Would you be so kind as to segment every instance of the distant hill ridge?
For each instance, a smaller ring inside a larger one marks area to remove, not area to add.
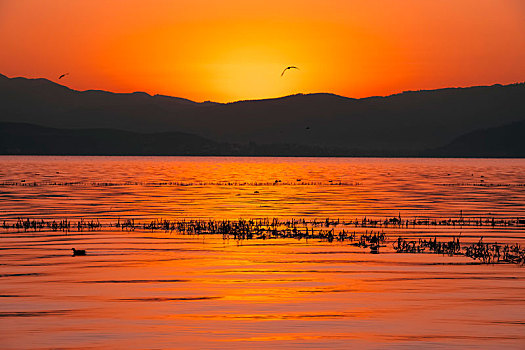
[[[150,133],[140,133],[109,129],[58,129],[22,123],[0,123],[0,155],[159,155],[186,156],[190,155],[235,156],[319,156],[351,157],[360,156],[405,157],[496,157],[500,158],[517,157],[525,157],[525,120],[500,127],[478,130],[462,135],[447,145],[422,152],[369,151],[336,147],[307,146],[291,144],[241,144],[221,143],[190,134],[174,132]]]
[[[0,154],[21,155],[196,155],[219,154],[226,146],[199,136],[184,133],[170,132],[148,134],[108,129],[58,129],[22,123],[0,123]]]
[[[196,135],[217,143],[242,144],[255,143],[259,145],[283,144],[334,149],[356,150],[364,154],[412,154],[444,146],[460,136],[478,129],[493,128],[525,119],[525,83],[405,92],[389,96],[354,99],[326,93],[294,95],[271,99],[240,101],[230,103],[196,102],[181,98],[141,93],[114,93],[96,90],[76,91],[44,79],[8,78],[0,74],[0,122],[20,122],[58,128],[105,128],[136,132],[179,132]]]
[[[468,133],[457,138],[447,145],[423,153],[422,156],[443,157],[486,157],[490,158],[494,157],[503,158],[521,158],[525,157],[525,120],[492,128],[476,130]]]
[[[374,155],[359,151],[337,148],[330,148],[315,146],[304,146],[289,144],[258,145],[253,143],[243,144],[220,143],[191,134],[172,132],[148,133],[141,133],[110,129],[58,129],[23,123],[0,122],[0,155],[142,155],[185,156],[192,155],[203,156],[207,155],[216,156],[353,156]]]

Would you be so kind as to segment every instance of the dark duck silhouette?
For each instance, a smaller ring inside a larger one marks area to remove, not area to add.
[[[84,250],[78,250],[74,248],[72,248],[73,254],[73,256],[84,256],[86,255],[86,251]]]

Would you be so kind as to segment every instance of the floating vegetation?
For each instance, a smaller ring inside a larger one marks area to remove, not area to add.
[[[483,243],[483,237],[476,243],[461,245],[459,238],[453,237],[451,241],[439,242],[436,237],[433,239],[421,239],[408,241],[400,237],[393,244],[393,248],[399,253],[424,253],[426,252],[451,256],[456,256],[460,255],[468,257],[486,264],[502,263],[525,264],[525,248],[521,248],[518,244],[508,244],[488,243]]]
[[[525,187],[525,183],[485,183],[482,179],[480,182],[460,183],[442,183],[436,184],[437,186],[456,187]]]
[[[329,180],[330,181],[305,181],[298,179],[294,181],[284,181],[280,180],[268,181],[248,181],[244,182],[232,181],[204,182],[189,182],[175,181],[157,182],[137,181],[115,182],[100,182],[78,181],[46,181],[36,182],[38,181],[28,182],[26,180],[16,181],[8,181],[0,182],[0,187],[36,187],[59,186],[95,187],[135,186],[156,187],[176,187],[199,186],[230,186],[234,187],[251,186],[359,186],[360,182],[345,182]]]
[[[25,180],[15,181],[6,181],[0,182],[0,187],[39,187],[62,186],[91,187],[139,186],[152,187],[175,187],[198,186],[230,186],[234,187],[241,186],[360,186],[361,182],[343,182],[338,180],[318,181],[311,181],[299,179],[293,181],[284,181],[280,180],[266,181],[213,181],[209,182],[203,181],[141,181],[109,182],[89,181],[29,181]],[[436,186],[451,187],[525,187],[525,183],[487,183],[482,180],[479,182],[453,183],[437,183]]]
[[[119,218],[115,221],[94,219],[87,220],[82,218],[76,221],[69,219],[39,219],[17,218],[16,221],[4,219],[0,227],[6,230],[11,229],[28,231],[29,230],[36,230],[69,231],[73,229],[78,231],[89,230],[96,230],[107,228],[133,229],[172,231],[188,233],[203,234],[207,233],[212,234],[234,232],[258,232],[264,228],[264,230],[273,230],[279,227],[289,229],[295,234],[302,232],[307,235],[313,232],[313,229],[321,227],[330,228],[352,227],[359,228],[385,228],[408,229],[420,227],[444,226],[451,227],[525,227],[525,217],[506,218],[486,217],[471,217],[439,218],[420,217],[403,219],[399,216],[382,219],[367,217],[351,219],[295,219],[280,219],[274,218],[228,220],[182,219],[144,219],[135,221],[135,218],[123,219]]]
[[[65,232],[76,231],[120,230],[125,231],[157,231],[189,235],[221,235],[224,240],[255,240],[280,239],[313,240],[331,242],[343,242],[356,247],[370,249],[370,253],[378,254],[381,248],[386,248],[391,242],[392,250],[398,253],[415,254],[429,253],[453,256],[464,256],[488,264],[502,263],[525,264],[525,249],[516,244],[485,243],[481,237],[477,243],[460,243],[460,236],[447,241],[438,241],[437,237],[408,240],[400,236],[396,239],[390,239],[384,231],[370,230],[366,228],[390,228],[401,229],[421,225],[451,225],[476,226],[487,226],[491,227],[502,226],[525,226],[525,219],[520,218],[508,219],[483,218],[471,219],[462,218],[443,220],[431,219],[403,219],[399,217],[377,220],[366,218],[352,220],[328,219],[323,220],[313,219],[258,219],[240,220],[166,219],[141,220],[133,218],[101,221],[97,219],[89,220],[81,219],[76,221],[67,219],[56,220],[32,219],[18,219],[14,222],[4,220],[0,228],[6,231],[13,230],[26,232],[35,231],[61,231]],[[360,229],[351,231],[351,226]]]

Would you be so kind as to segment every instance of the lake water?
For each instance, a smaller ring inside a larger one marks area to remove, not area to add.
[[[190,235],[138,229],[130,231],[107,227],[92,232],[0,229],[0,349],[96,348],[240,348],[422,348],[525,348],[525,267],[513,264],[482,264],[464,256],[395,253],[389,240],[379,255],[345,242],[289,239],[247,240],[224,239],[218,235]],[[17,218],[70,219],[99,219],[103,224],[134,217],[138,222],[155,218],[188,219],[290,218],[355,220],[365,218],[465,218],[488,217],[512,220],[525,217],[525,160],[502,159],[232,158],[198,157],[12,157],[0,157],[0,221],[16,222]],[[525,226],[426,226],[377,228],[389,237],[447,237],[461,235],[463,241],[476,242],[482,235],[485,241],[525,245]],[[87,256],[71,257],[71,247],[88,250]],[[370,228],[351,228],[362,233]]]

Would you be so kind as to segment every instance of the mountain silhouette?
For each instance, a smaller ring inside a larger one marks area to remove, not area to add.
[[[94,90],[76,91],[44,79],[8,78],[0,74],[0,121],[29,123],[58,128],[108,128],[140,133],[177,132],[196,135],[222,144],[293,145],[323,149],[353,150],[362,154],[417,154],[426,149],[434,149],[450,143],[459,136],[478,129],[492,128],[522,120],[525,113],[525,83],[406,92],[390,96],[354,99],[326,93],[312,94],[301,94],[272,99],[241,101],[231,103],[195,102],[180,98],[142,93],[114,93]]]
[[[110,129],[59,129],[23,123],[0,122],[0,155],[143,155],[185,156],[191,155],[240,156],[371,156],[379,154],[341,148],[297,145],[291,144],[257,144],[252,142],[245,144],[221,143],[190,134],[174,132],[148,133],[141,133]]]
[[[148,134],[108,129],[58,129],[22,123],[0,123],[0,154],[21,155],[203,155],[228,153],[228,146],[194,135],[184,133],[170,132]]]
[[[510,158],[521,158],[525,157],[525,120],[520,121],[497,127],[477,130],[468,133],[457,138],[447,145],[423,153],[424,156],[441,157],[487,157]]]

